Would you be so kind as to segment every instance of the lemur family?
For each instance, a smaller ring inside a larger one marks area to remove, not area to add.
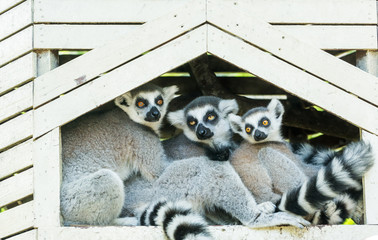
[[[62,127],[63,155],[63,176],[61,190],[61,212],[66,224],[117,225],[160,225],[169,239],[212,239],[206,224],[240,223],[253,227],[263,227],[281,225],[306,226],[310,223],[300,216],[316,216],[315,224],[325,219],[330,223],[337,223],[345,216],[350,217],[354,202],[360,195],[362,175],[373,165],[373,158],[368,144],[362,142],[351,144],[341,153],[321,151],[314,153],[314,149],[305,144],[294,150],[287,147],[280,134],[283,106],[275,99],[266,108],[252,109],[241,117],[237,116],[238,108],[236,101],[207,96],[197,98],[180,110],[168,113],[167,117],[171,124],[182,130],[182,134],[161,143],[158,132],[168,104],[178,90],[176,86],[161,88],[148,83],[115,99],[116,108],[105,112],[88,114]],[[231,140],[234,132],[239,134],[246,140],[239,147]],[[357,198],[346,197],[352,192],[357,192]]]

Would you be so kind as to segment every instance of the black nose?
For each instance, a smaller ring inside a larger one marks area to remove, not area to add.
[[[262,132],[257,129],[256,129],[254,134],[254,138],[256,141],[260,141],[266,139],[267,137],[267,135],[263,132]]]
[[[196,133],[198,139],[203,140],[211,138],[214,134],[213,133],[210,129],[205,127],[204,125],[200,123],[197,128]]]
[[[152,107],[148,113],[147,114],[145,120],[150,122],[154,122],[159,120],[161,116],[160,112],[156,107]]]

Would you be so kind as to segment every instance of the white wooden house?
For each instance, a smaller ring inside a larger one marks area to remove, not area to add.
[[[373,143],[375,153],[378,158],[378,81],[377,0],[198,0],[192,1],[174,0],[0,0],[0,209],[0,239],[71,239],[163,239],[163,232],[157,227],[62,227],[59,206],[59,197],[61,169],[61,152],[60,127],[78,117],[110,101],[116,97],[169,71],[205,53],[212,54],[334,114],[359,128],[362,136]],[[312,227],[301,230],[289,227],[281,227],[255,230],[240,226],[227,227],[221,226],[211,228],[217,239],[264,239],[268,238],[303,239],[363,239],[378,234],[378,164],[364,177],[366,225]],[[57,50],[78,49],[93,50],[59,67]],[[357,67],[343,61],[323,50],[357,50]]]

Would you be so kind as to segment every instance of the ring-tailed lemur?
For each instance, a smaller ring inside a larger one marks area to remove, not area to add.
[[[227,115],[232,112],[237,113],[238,107],[235,100],[225,100],[214,97],[200,97],[187,105],[184,109],[167,114],[170,122],[183,130],[187,140],[185,144],[186,148],[201,152],[210,157],[200,156],[174,161],[166,168],[158,179],[153,183],[149,198],[154,199],[164,198],[172,202],[183,200],[189,201],[192,205],[194,211],[202,215],[208,210],[220,208],[245,225],[253,227],[261,227],[281,225],[290,225],[302,227],[309,223],[301,218],[283,212],[273,213],[275,206],[270,202],[258,204],[227,160],[230,153],[232,132],[227,119]],[[140,196],[145,194],[142,189],[134,189]],[[146,200],[146,196],[138,197]],[[180,141],[175,143],[182,144]],[[171,146],[171,150],[175,149]]]
[[[230,123],[234,132],[240,134],[245,140],[231,157],[231,163],[247,187],[254,195],[258,202],[269,201],[278,202],[278,208],[283,211],[287,211],[303,216],[314,214],[318,211],[324,209],[323,213],[317,213],[317,219],[313,222],[319,222],[319,218],[328,216],[327,223],[338,223],[343,220],[340,216],[350,215],[355,206],[352,199],[345,194],[352,192],[360,191],[362,187],[360,181],[364,173],[372,166],[373,162],[370,146],[363,142],[353,143],[347,146],[342,153],[338,154],[329,150],[310,155],[306,149],[307,145],[296,150],[297,154],[301,155],[302,161],[295,157],[288,145],[283,139],[280,132],[282,117],[284,109],[281,103],[274,98],[267,107],[260,107],[252,109],[240,117],[233,114],[229,115]]]
[[[123,206],[125,196],[123,181],[134,173],[139,173],[143,178],[151,180],[157,178],[165,168],[164,163],[165,155],[157,132],[162,119],[166,112],[167,106],[177,90],[176,86],[161,88],[154,85],[147,84],[115,98],[115,103],[118,107],[106,112],[96,112],[85,115],[62,127],[63,167],[63,176],[61,188],[61,210],[65,224],[117,225],[136,225],[136,218],[118,218]]]

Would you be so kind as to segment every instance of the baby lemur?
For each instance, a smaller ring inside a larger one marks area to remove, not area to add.
[[[114,100],[117,107],[105,112],[96,112],[87,114],[62,127],[62,155],[63,177],[61,187],[61,211],[65,224],[119,225],[136,225],[136,219],[118,218],[123,206],[125,196],[123,181],[134,173],[139,173],[143,178],[151,180],[158,178],[165,167],[163,159],[165,159],[164,152],[158,135],[158,128],[162,119],[166,112],[167,106],[178,89],[174,86],[162,88],[151,84],[147,84],[122,95]]]
[[[360,182],[363,175],[373,164],[373,160],[370,145],[363,142],[351,143],[339,154],[329,150],[310,155],[305,146],[295,152],[301,155],[298,159],[283,139],[280,132],[284,108],[278,100],[273,99],[267,107],[253,108],[241,117],[233,114],[229,115],[230,124],[234,132],[243,137],[244,141],[234,152],[231,158],[231,163],[247,187],[253,194],[258,202],[271,201],[278,204],[280,210],[294,213],[303,216],[312,215],[323,209],[328,216],[327,223],[342,223],[342,218],[350,216],[355,206],[352,199],[344,195],[349,192],[361,191],[362,187]],[[333,199],[338,206],[332,208],[329,204]],[[305,156],[307,161],[299,160]],[[319,223],[319,219],[313,221]]]

